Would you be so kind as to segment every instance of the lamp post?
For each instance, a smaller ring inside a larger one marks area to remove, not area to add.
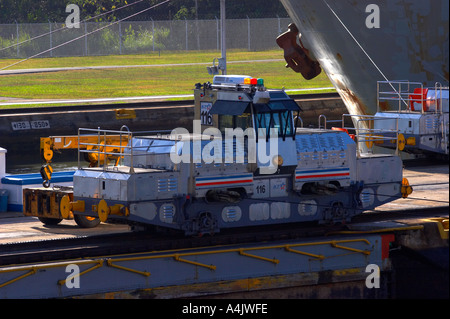
[[[226,20],[225,7],[225,1],[227,0],[220,0],[220,14],[221,36],[221,58],[217,59],[218,58],[214,58],[213,62],[213,66],[207,67],[207,70],[210,75],[214,75],[218,74],[220,69],[222,71],[222,75],[226,75],[227,74],[226,65],[226,28],[225,24]],[[216,67],[215,61],[218,60],[218,64]]]
[[[220,6],[221,26],[221,60],[219,60],[219,69],[223,70],[222,71],[222,74],[225,75],[227,74],[226,65],[226,8],[225,1],[227,0],[220,0]]]

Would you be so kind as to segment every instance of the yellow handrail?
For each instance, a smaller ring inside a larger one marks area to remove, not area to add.
[[[71,277],[71,279],[76,277],[80,277],[85,274],[89,272],[94,270],[103,266],[103,260],[97,260],[97,265],[94,266],[82,272]],[[61,280],[58,281],[59,286],[60,285],[62,285],[66,283],[67,279],[68,278]]]
[[[279,263],[279,260],[275,258],[272,259],[264,257],[251,254],[247,253],[242,249],[240,249],[239,252],[239,254],[245,256],[262,260],[271,262],[277,264]]]
[[[72,264],[95,264],[94,266],[76,275],[81,276],[103,266],[105,260],[107,265],[119,269],[139,274],[147,277],[152,274],[149,272],[141,271],[118,265],[113,263],[124,261],[133,261],[154,259],[167,258],[172,258],[178,261],[213,270],[218,268],[214,265],[209,265],[182,258],[189,256],[195,256],[237,252],[241,255],[277,264],[281,261],[275,258],[272,259],[261,256],[250,254],[249,251],[273,249],[283,249],[289,252],[308,256],[322,260],[329,257],[293,249],[299,247],[325,245],[330,245],[335,248],[347,250],[368,255],[372,252],[369,250],[363,250],[340,245],[341,244],[355,242],[361,242],[372,245],[367,239],[346,239],[342,240],[334,240],[304,243],[273,245],[258,247],[224,249],[205,251],[199,251],[180,253],[168,253],[159,255],[147,256],[142,256],[142,254],[148,254],[148,252],[139,254],[132,257],[122,257],[112,259],[112,256],[106,257],[102,257],[98,259],[65,261],[58,263],[38,265],[23,266],[0,269],[0,273],[14,272],[15,271],[29,270],[29,272],[8,281],[0,285],[1,288],[31,275],[36,273],[39,269],[54,268]],[[67,279],[58,281],[58,285],[64,285]]]
[[[29,272],[23,275],[17,277],[2,284],[0,284],[0,288],[4,287],[12,283],[29,276],[34,274],[38,271],[34,268],[32,268]]]
[[[190,264],[207,268],[211,270],[216,270],[216,266],[214,265],[208,265],[193,261],[180,258],[180,257],[177,253],[176,255],[175,253],[174,258],[177,261],[184,262]]]
[[[114,264],[113,265],[113,261],[110,259],[107,260],[107,265],[111,267],[127,271],[139,274],[147,277],[151,275],[151,273],[149,272],[141,271],[137,270],[122,266]]]

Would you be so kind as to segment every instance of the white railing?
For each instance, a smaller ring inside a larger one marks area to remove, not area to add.
[[[388,105],[383,105],[386,103],[396,102],[398,105],[398,109],[392,111],[403,112],[418,112],[418,110],[412,110],[410,106],[416,103],[420,104],[420,113],[428,112],[441,113],[443,112],[442,103],[442,85],[438,82],[435,83],[433,98],[429,99],[423,95],[424,89],[423,84],[419,82],[401,81],[377,81],[377,112],[381,112],[385,109],[388,109]],[[419,92],[414,92],[417,88]],[[428,88],[428,90],[434,90],[429,88]],[[437,97],[439,92],[439,99]]]
[[[149,146],[133,146],[133,137],[147,135],[154,135],[151,137],[161,137],[163,133],[170,133],[170,131],[145,131],[133,132],[129,131],[128,127],[124,125],[119,131],[113,130],[94,129],[84,128],[79,128],[78,133],[78,169],[81,169],[81,154],[85,154],[89,157],[90,156],[97,159],[96,163],[96,167],[103,167],[104,171],[111,169],[115,169],[123,164],[124,157],[128,156],[130,160],[129,171],[130,173],[134,173],[133,157],[138,156],[145,156]],[[110,165],[110,160],[114,160],[114,165]],[[140,150],[144,151],[141,153],[138,151]]]
[[[398,121],[398,117],[380,117],[372,115],[361,115],[343,114],[341,120],[327,120],[325,115],[319,115],[319,129],[327,129],[327,123],[340,123],[339,129],[341,129],[348,133],[350,136],[354,135],[355,142],[357,143],[357,156],[359,157],[363,154],[371,154],[373,145],[379,143],[383,143],[383,141],[393,141],[396,145],[395,155],[399,155],[398,138],[399,134]],[[395,121],[395,129],[374,129],[374,121],[381,121],[386,120]],[[345,126],[346,118],[350,118],[352,121],[354,126]],[[349,133],[354,131],[354,134]],[[323,126],[321,123],[323,119]]]

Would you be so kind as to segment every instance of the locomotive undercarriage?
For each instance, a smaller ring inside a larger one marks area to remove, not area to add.
[[[115,207],[121,206],[121,210],[108,215],[107,221],[113,223],[127,223],[134,226],[133,229],[141,230],[149,225],[180,230],[187,235],[217,234],[222,229],[229,228],[300,222],[316,222],[323,224],[347,223],[351,221],[352,217],[359,214],[366,209],[363,202],[368,195],[372,197],[371,208],[384,203],[375,197],[379,185],[363,185],[354,184],[347,188],[336,186],[318,194],[310,191],[306,194],[291,190],[286,197],[254,198],[242,191],[222,189],[213,191],[217,193],[224,194],[232,193],[231,197],[222,196],[213,201],[206,197],[195,197],[183,196],[170,199],[152,201],[130,202],[108,200],[108,207]],[[75,200],[83,200],[86,207],[92,207],[98,210],[98,199],[90,198],[79,198]],[[76,213],[94,217],[100,216],[97,212],[90,211]],[[330,181],[327,185],[339,185],[339,181]],[[392,190],[400,188],[396,183],[392,183]],[[310,189],[311,185],[304,187]]]

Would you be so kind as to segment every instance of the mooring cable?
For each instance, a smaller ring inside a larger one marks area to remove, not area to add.
[[[84,34],[80,36],[65,42],[61,44],[51,48],[43,51],[39,53],[26,58],[7,66],[0,69],[0,71],[21,63],[31,59],[39,56],[43,54],[56,49],[65,45],[73,42],[80,39],[111,26],[119,23],[123,21],[155,8],[170,1],[171,0],[167,0],[162,2],[145,9],[119,20],[112,22],[105,26],[99,28],[95,30]]]

